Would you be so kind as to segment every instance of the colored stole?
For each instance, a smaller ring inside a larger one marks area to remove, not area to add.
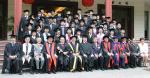
[[[51,70],[52,63],[54,63],[55,68],[56,66],[56,58],[54,53],[55,45],[56,44],[52,43],[51,48],[50,50],[49,45],[50,44],[46,43],[46,49],[48,53],[49,56],[50,54],[50,58],[48,66],[49,70]]]
[[[76,51],[74,51],[74,49],[72,45],[70,44],[72,43],[68,43],[70,47],[74,54],[75,53],[80,53],[78,52],[79,46],[78,42],[76,46]],[[75,56],[74,59],[73,66],[71,70],[69,71],[74,71],[76,67],[77,57],[78,57],[80,56]],[[79,57],[79,59],[80,59],[80,58]]]
[[[110,52],[110,42],[102,42],[104,43],[104,47],[107,52]]]
[[[110,42],[104,42],[104,47],[106,51],[110,53]],[[114,61],[112,56],[110,56],[109,63],[108,62],[108,67],[112,67],[110,66],[113,65]]]
[[[122,49],[122,53],[121,51],[122,54],[124,50],[127,49],[127,43],[122,43],[121,45]],[[127,55],[124,55],[125,59],[124,57],[125,63],[125,64],[129,64],[128,63]]]
[[[118,41],[117,43],[114,43],[113,47],[114,46],[113,50],[116,51],[117,51],[117,57],[116,55],[118,62],[119,60],[120,53],[119,55],[120,51],[119,53],[120,49],[119,51],[120,48],[120,45]]]
[[[70,47],[73,52],[73,53],[78,53],[79,45],[77,42],[76,49],[77,50],[74,50],[72,45],[70,44],[72,43],[68,43]],[[76,51],[77,52],[75,52],[75,51]]]

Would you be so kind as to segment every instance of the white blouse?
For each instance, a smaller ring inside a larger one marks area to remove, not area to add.
[[[144,53],[148,54],[148,44],[146,43],[142,44],[140,43],[138,44],[140,49],[140,53]]]

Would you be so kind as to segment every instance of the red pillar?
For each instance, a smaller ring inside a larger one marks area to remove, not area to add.
[[[22,14],[22,0],[14,0],[14,34],[16,35],[18,30],[20,21]]]
[[[105,0],[105,11],[106,17],[111,17],[112,20],[112,0]]]

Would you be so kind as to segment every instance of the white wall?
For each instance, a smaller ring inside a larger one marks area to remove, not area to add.
[[[150,38],[150,2],[149,5],[146,1],[145,3],[145,11],[149,11],[149,40]]]
[[[134,37],[135,39],[139,39],[140,37],[144,37],[144,1],[142,0],[133,0],[135,1],[134,4]]]

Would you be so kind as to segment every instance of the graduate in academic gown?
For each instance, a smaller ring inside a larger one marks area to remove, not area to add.
[[[67,28],[66,25],[65,20],[61,20],[60,23],[59,29],[61,29],[61,35],[65,36],[68,26]]]
[[[11,41],[7,44],[6,44],[4,52],[4,57],[3,66],[2,73],[7,73],[5,72],[10,73],[20,73],[20,67],[19,69],[20,65],[19,62],[20,64],[21,50],[21,45],[20,44],[16,42],[16,36],[15,35],[11,35]]]
[[[32,34],[32,24],[29,23],[27,26],[27,30],[25,32],[24,30],[24,35],[23,36],[29,35],[30,37]]]
[[[53,17],[50,17],[48,18],[49,22],[46,26],[48,26],[49,30],[49,32],[51,35],[52,36],[56,35],[55,34],[55,32],[54,32],[57,27],[57,25],[53,24]]]
[[[113,62],[113,55],[111,47],[111,43],[109,41],[109,37],[108,36],[104,36],[103,39],[103,41],[101,45],[101,49],[103,53],[104,61],[104,68],[107,69],[111,67],[112,67],[113,63],[112,60]]]
[[[66,51],[70,52],[69,53],[70,63],[70,70],[71,72],[75,71],[78,67],[79,66],[81,67],[78,69],[83,70],[84,70],[83,66],[83,62],[82,57],[80,51],[80,44],[76,42],[76,38],[77,40],[76,36],[72,36],[74,37],[71,37],[71,42],[67,44]]]
[[[31,38],[31,42],[32,44],[36,44],[36,37],[37,39],[36,35],[36,33],[37,35],[36,30],[32,30],[32,34],[30,38]]]
[[[44,28],[44,33],[42,34],[44,42],[44,43],[47,42],[47,37],[52,35],[49,33],[49,29],[46,25]]]
[[[88,29],[88,35],[87,33],[88,38],[88,42],[91,43],[93,43],[93,39],[95,36],[93,33],[93,29],[94,28],[90,27]]]
[[[61,31],[58,27],[56,30],[55,28],[55,33],[54,40],[57,45],[60,41],[59,39],[61,35]]]
[[[47,67],[46,71],[49,73],[54,72],[52,73],[56,74],[56,70],[57,60],[58,56],[56,54],[56,45],[53,41],[53,37],[52,36],[48,36],[47,38],[47,42],[45,43],[42,51],[43,51],[46,57],[46,69]]]
[[[127,42],[127,37],[123,37],[121,38],[122,40],[121,45],[120,58],[120,63],[121,67],[126,68],[128,67],[129,57],[130,55],[129,46]]]
[[[82,36],[81,31],[83,30],[78,30],[80,29],[76,30],[76,34],[77,40],[78,43],[82,43]]]
[[[24,35],[24,33],[26,30],[26,25],[28,24],[29,14],[29,10],[24,10],[24,14],[21,18],[20,25],[19,25],[18,38],[19,40],[23,39]]]
[[[113,39],[111,46],[112,47],[112,51],[114,56],[113,55],[114,62],[114,66],[115,68],[119,68],[120,54],[120,42],[118,42],[118,37],[116,36],[114,36]]]
[[[95,69],[99,69],[99,67],[102,71],[103,69],[103,64],[104,58],[102,54],[101,47],[97,40],[99,39],[96,37],[94,37],[93,40],[92,46],[92,50],[94,54],[94,65]]]
[[[58,61],[58,67],[57,65],[58,70],[62,71],[63,70],[68,70],[69,60],[69,56],[67,51],[66,50],[67,43],[65,41],[65,37],[64,36],[60,36],[60,41],[57,45],[57,49]]]

